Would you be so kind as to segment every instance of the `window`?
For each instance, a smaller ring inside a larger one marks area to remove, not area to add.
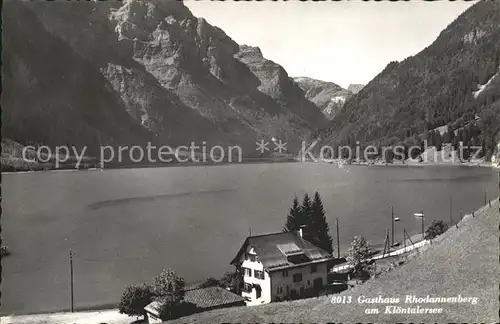
[[[293,277],[293,282],[301,282],[302,280],[302,274],[300,273],[296,273],[298,274],[294,274]]]
[[[311,273],[313,273],[317,272],[317,266],[318,265],[314,264],[312,265],[311,266]]]
[[[255,286],[256,290],[256,299],[259,299],[261,296],[262,289],[260,289],[262,288],[258,285]]]
[[[244,287],[243,288],[244,292],[251,293],[252,291],[252,284],[246,283],[244,283]]]
[[[263,271],[255,270],[254,271],[254,277],[258,279],[264,279],[264,273]]]
[[[245,276],[250,276],[251,278],[252,274],[251,269],[247,268],[243,268],[244,277]]]
[[[256,260],[256,256],[252,254],[249,255],[249,260],[253,262],[257,261]]]
[[[285,269],[282,273],[283,277],[288,277],[288,271],[286,270]]]
[[[309,279],[307,282],[307,286],[310,286],[311,283]]]
[[[283,287],[278,286],[277,289],[277,293],[279,294],[283,293]]]

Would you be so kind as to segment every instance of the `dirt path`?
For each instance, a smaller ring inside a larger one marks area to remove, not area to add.
[[[107,310],[91,312],[60,313],[59,313],[28,315],[10,316],[0,317],[0,324],[78,324],[129,324],[137,320],[137,318],[124,315],[119,313],[117,309]]]

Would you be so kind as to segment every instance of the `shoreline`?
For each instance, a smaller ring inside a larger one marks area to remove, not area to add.
[[[475,162],[452,163],[446,162],[415,162],[409,161],[405,163],[399,162],[395,163],[375,162],[358,161],[350,162],[338,159],[333,160],[313,161],[302,161],[288,157],[278,158],[250,159],[239,162],[204,163],[165,164],[161,165],[154,164],[148,165],[123,165],[122,167],[100,168],[81,168],[79,169],[67,168],[39,170],[2,171],[1,175],[39,173],[50,172],[91,172],[117,170],[130,169],[168,168],[173,167],[198,167],[215,166],[238,165],[261,164],[288,163],[322,163],[336,165],[337,167],[352,166],[379,167],[434,167],[438,166],[443,167],[474,167],[489,168],[495,170],[500,170],[500,164],[496,164],[491,162],[483,162],[479,161]]]
[[[292,157],[284,156],[285,157],[253,158],[245,158],[240,162],[228,162],[226,161],[218,163],[198,163],[194,162],[188,163],[189,162],[183,163],[147,164],[132,164],[114,165],[108,168],[98,168],[94,167],[90,168],[69,168],[26,170],[12,171],[1,171],[1,174],[20,174],[44,172],[65,172],[88,171],[106,171],[111,170],[134,169],[164,168],[177,167],[197,167],[212,166],[235,165],[261,164],[282,163],[301,163]]]
[[[404,162],[399,161],[395,163],[386,163],[379,160],[375,160],[374,162],[360,161],[355,161],[349,162],[345,160],[341,159],[333,159],[331,160],[324,160],[316,162],[318,163],[325,163],[340,166],[355,166],[378,167],[417,167],[440,166],[452,166],[475,167],[482,167],[494,169],[500,169],[500,165],[492,162],[485,162],[481,160],[474,161],[468,162],[422,162],[407,160]],[[314,161],[306,161],[310,162],[314,163]]]

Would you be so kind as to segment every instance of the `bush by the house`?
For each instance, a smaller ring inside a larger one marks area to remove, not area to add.
[[[200,288],[214,287],[222,285],[221,284],[221,282],[217,279],[213,277],[208,277],[200,286]]]
[[[347,261],[352,264],[354,268],[352,272],[352,277],[362,281],[364,281],[370,278],[370,273],[373,268],[373,263],[367,262],[367,260],[371,255],[372,253],[368,243],[364,237],[360,237],[356,236],[351,243],[351,245],[348,251]]]
[[[178,301],[169,297],[158,298],[158,300],[161,304],[159,311],[159,316],[163,321],[175,319],[185,316],[191,315],[197,311],[196,305],[188,302],[182,301]]]
[[[153,280],[151,284],[151,289],[154,296],[159,298],[163,298],[174,303],[178,303],[183,300],[184,296],[185,281],[182,277],[178,276],[174,270],[167,269],[162,271],[160,275],[156,276]]]
[[[444,221],[440,220],[436,220],[432,222],[432,223],[426,230],[424,238],[427,239],[432,239],[440,235],[445,232],[448,228],[448,226]]]
[[[118,308],[120,313],[129,315],[130,316],[144,316],[146,319],[146,314],[144,308],[146,306],[152,301],[152,295],[150,287],[146,285],[136,286],[132,285],[127,287],[122,295]]]
[[[364,237],[359,236],[355,236],[352,242],[348,251],[347,261],[355,266],[362,262],[366,259],[371,255],[371,250],[368,243]]]
[[[232,292],[237,292],[238,288],[242,286],[243,280],[242,276],[236,272],[226,272],[222,278],[220,280],[220,286],[227,288]]]
[[[118,305],[119,312],[131,316],[143,316],[146,321],[146,314],[144,308],[153,301],[158,301],[161,305],[159,312],[160,317],[164,320],[177,318],[183,316],[193,313],[196,309],[195,305],[183,301],[185,290],[185,283],[183,278],[177,275],[175,271],[168,269],[161,272],[158,276],[154,277],[151,283],[138,286],[127,286]],[[213,278],[209,278],[211,284]]]

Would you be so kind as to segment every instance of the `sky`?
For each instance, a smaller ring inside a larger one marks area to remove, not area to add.
[[[392,2],[366,2],[358,0],[345,1],[301,2],[296,0],[284,1],[205,1],[185,0],[185,4],[195,16],[204,18],[211,24],[223,29],[227,35],[238,43],[259,47],[265,57],[283,66],[291,77],[306,76],[336,83],[345,88],[354,83],[366,84],[385,68],[390,61],[401,61],[408,57],[416,54],[434,41],[442,30],[475,2],[473,1],[441,1],[429,2],[416,0]]]

